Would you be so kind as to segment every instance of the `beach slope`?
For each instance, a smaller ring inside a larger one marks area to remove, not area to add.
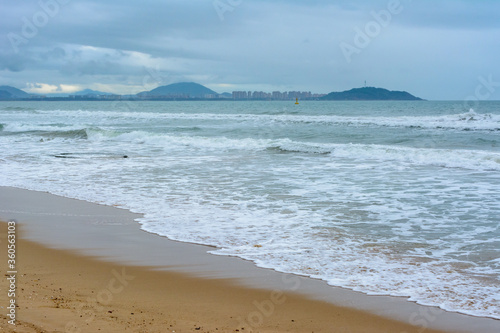
[[[16,282],[17,295],[16,326],[11,325],[5,315],[6,295],[2,295],[3,310],[0,322],[1,330],[9,332],[208,332],[421,332],[420,328],[359,311],[340,307],[277,290],[260,290],[241,287],[226,279],[201,279],[181,273],[150,270],[146,267],[136,267],[105,262],[66,251],[48,248],[23,238],[22,225],[17,223],[16,258],[18,272]],[[0,225],[2,245],[6,245],[7,225],[3,221]],[[2,271],[7,272],[6,251],[2,251]],[[0,280],[0,288],[5,291],[9,288],[6,278]]]

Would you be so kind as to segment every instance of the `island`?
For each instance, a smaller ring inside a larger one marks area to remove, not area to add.
[[[347,91],[339,92],[332,92],[320,98],[322,100],[345,101],[386,101],[391,100],[404,101],[412,101],[423,100],[422,98],[416,97],[405,91],[392,91],[385,89],[381,88],[369,87],[365,87],[361,88],[355,88]]]
[[[161,86],[150,91],[142,92],[136,95],[142,98],[175,97],[182,98],[214,98],[218,97],[218,93],[200,84],[192,82],[179,82],[181,83],[176,83],[165,86]]]
[[[224,93],[220,94],[200,84],[192,82],[181,82],[158,87],[150,91],[146,91],[131,95],[121,95],[87,89],[69,94],[49,94],[45,95],[31,94],[19,89],[9,86],[0,86],[0,100],[22,100],[45,101],[70,101],[74,100],[97,101],[122,100],[138,101],[143,100],[158,101],[197,101],[201,100],[224,101],[247,101],[251,100],[274,101],[315,100],[334,101],[375,101],[380,100],[387,101],[391,100],[400,101],[419,101],[423,99],[414,96],[407,92],[403,91],[391,91],[386,89],[371,87],[355,88],[347,91],[322,94],[300,91],[290,91],[286,92],[274,91],[270,93],[261,91],[234,91],[231,93]]]

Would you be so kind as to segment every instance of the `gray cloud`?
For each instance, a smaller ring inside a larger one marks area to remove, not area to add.
[[[25,60],[21,57],[15,57],[10,54],[6,54],[0,53],[0,71],[7,70],[5,71],[15,72],[19,72],[24,70],[25,68]]]
[[[2,2],[2,12],[8,13],[0,23],[0,84],[11,84],[23,88],[27,83],[68,84],[87,86],[101,84],[120,94],[128,89],[143,89],[147,70],[161,73],[161,80],[145,80],[164,84],[190,79],[214,87],[224,84],[236,89],[302,89],[325,92],[361,86],[366,79],[370,84],[391,89],[403,89],[425,98],[444,99],[461,99],[473,92],[479,76],[491,75],[500,82],[500,74],[496,60],[499,53],[500,5],[499,1],[445,0],[439,2],[427,0],[417,1],[399,0],[400,13],[393,14],[385,25],[371,31],[366,45],[360,42],[359,32],[378,24],[373,14],[387,11],[392,0],[352,1],[292,0],[223,2],[230,8],[222,13],[217,11],[212,0],[130,1],[65,0],[44,20],[44,10],[38,1]],[[35,36],[23,36],[23,23],[39,24]],[[356,48],[348,61],[342,43]],[[25,39],[14,49],[12,41],[12,33]],[[63,0],[41,0],[45,4]]]

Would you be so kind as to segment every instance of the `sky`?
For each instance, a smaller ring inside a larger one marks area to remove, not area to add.
[[[367,85],[394,90],[404,90],[424,99],[437,100],[500,100],[500,1],[496,0],[327,0],[79,0],[0,0],[0,85],[10,85],[32,93],[69,93],[85,89],[90,89],[121,94],[133,94],[176,82],[198,82],[220,93],[238,90],[265,91],[310,91],[323,94]]]

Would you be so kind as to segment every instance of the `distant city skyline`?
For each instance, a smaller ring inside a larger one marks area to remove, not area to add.
[[[308,99],[319,98],[325,96],[326,94],[311,93],[310,91],[306,92],[306,91],[288,91],[283,92],[279,91],[268,92],[260,91],[232,91],[232,98],[236,100],[255,99],[285,100],[288,100],[297,98],[304,99]]]
[[[198,82],[217,92],[248,91],[310,91],[326,93],[367,85],[392,90],[404,90],[426,99],[481,100],[500,100],[500,67],[498,63],[500,32],[500,1],[364,0],[353,1],[301,0],[286,1],[276,0],[256,1],[198,0],[148,0],[141,2],[126,0],[110,0],[105,2],[94,0],[41,0],[37,1],[5,1],[2,5],[2,19],[0,23],[0,84],[14,86],[31,93],[72,93],[85,89],[90,89],[118,94],[135,94],[159,86],[186,81]]]

